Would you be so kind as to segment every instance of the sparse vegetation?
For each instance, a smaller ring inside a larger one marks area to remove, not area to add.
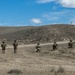
[[[0,74],[2,75],[75,75],[75,67],[74,68],[75,64],[74,65],[75,61],[75,44],[74,42],[74,47],[69,54],[69,48],[68,50],[66,42],[65,44],[58,44],[59,46],[57,50],[52,51],[52,45],[47,44],[45,43],[45,45],[41,45],[41,49],[42,47],[41,53],[36,53],[35,50],[35,45],[33,44],[27,45],[21,44],[18,49],[17,52],[17,54],[13,54],[13,50],[12,47],[8,48],[7,49],[5,54],[2,54],[1,50],[0,53]],[[70,38],[75,38],[75,26],[69,25],[70,26],[64,25],[52,25],[54,26],[50,25],[52,26],[48,26],[32,27],[27,27],[19,28],[11,27],[13,28],[9,27],[5,27],[0,29],[1,31],[0,35],[0,39],[2,42],[3,38],[6,38],[8,42],[9,42],[15,39],[16,38],[20,41],[18,42],[27,43],[25,42],[31,43],[29,42],[33,43],[34,41],[34,43],[38,41],[42,42],[50,42],[54,41],[54,37],[55,39],[60,41],[61,40],[63,41],[64,39],[67,40]],[[68,73],[69,74],[66,74],[66,69]],[[69,67],[66,67],[67,65]],[[18,68],[18,69],[15,68],[19,67]],[[64,65],[65,67],[63,67]],[[73,69],[74,71],[72,71]],[[59,65],[61,66],[58,66]]]
[[[19,75],[23,73],[21,70],[16,69],[12,69],[6,73],[11,74]]]
[[[50,71],[50,72],[54,72],[55,70],[55,68],[53,66]]]
[[[60,74],[65,72],[65,69],[61,66],[59,66],[58,69],[54,67],[51,68],[50,73],[51,71],[54,75],[58,75],[60,72]]]
[[[65,71],[65,69],[61,66],[60,65],[57,71],[57,73],[64,73]]]
[[[74,75],[75,73],[73,72],[72,74],[68,72],[69,74],[64,73],[68,70],[68,68],[72,71],[72,69],[70,69],[70,67],[62,67],[66,65],[69,66],[70,66],[74,68],[74,66],[73,66],[75,62],[75,61],[72,61],[71,63],[71,58],[64,57],[64,55],[61,56],[59,54],[59,58],[57,55],[58,55],[57,51],[58,53],[58,50],[54,51],[50,51],[50,45],[42,46],[42,48],[43,48],[41,53],[32,52],[34,51],[34,46],[29,46],[29,44],[26,48],[26,46],[20,48],[19,46],[17,54],[13,54],[13,52],[12,48],[7,49],[5,54],[2,54],[0,50],[0,57],[4,59],[0,59],[1,60],[6,59],[4,60],[8,60],[5,62],[1,61],[0,64],[0,68],[1,66],[0,70],[0,74],[3,75]],[[43,52],[47,52],[46,54]],[[65,55],[69,55],[67,54],[66,54]],[[70,61],[67,60],[69,59]],[[59,65],[61,66],[58,66]]]
[[[0,35],[0,39],[6,38],[9,42],[10,41],[14,39],[23,40],[22,43],[24,40],[24,43],[29,42],[27,43],[33,42],[31,43],[39,41],[42,42],[50,42],[54,41],[54,39],[58,41],[68,40],[71,39],[75,39],[75,31],[74,33],[75,29],[75,26],[73,25],[66,25],[60,24],[62,25],[49,25],[45,26],[33,27],[0,27],[0,33],[1,31]]]

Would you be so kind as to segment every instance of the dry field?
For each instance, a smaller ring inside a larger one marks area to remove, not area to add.
[[[75,49],[69,50],[67,48],[67,44],[63,44],[59,45],[58,50],[54,51],[52,51],[51,45],[47,44],[43,45],[41,45],[41,49],[42,48],[40,53],[36,53],[35,50],[36,52],[35,48],[35,44],[33,45],[27,45],[19,46],[17,53],[18,54],[14,54],[13,52],[13,48],[11,47],[7,48],[5,55],[4,53],[3,55],[0,48],[0,75],[75,75]]]

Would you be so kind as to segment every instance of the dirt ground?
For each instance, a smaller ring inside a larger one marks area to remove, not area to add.
[[[12,46],[7,48],[5,55],[4,53],[3,55],[0,48],[0,75],[75,75],[75,51],[74,47],[72,50],[67,49],[67,44],[63,44],[59,45],[58,50],[54,51],[52,51],[52,49],[51,45],[47,44],[43,45],[41,45],[41,51],[40,53],[36,53],[35,45],[27,45],[19,46],[18,51],[17,49],[17,54],[14,54]],[[64,70],[63,72],[59,71],[58,73],[58,71],[60,67]]]

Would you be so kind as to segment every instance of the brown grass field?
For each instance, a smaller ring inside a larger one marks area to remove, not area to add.
[[[36,52],[35,47],[35,45],[32,46],[28,45],[23,45],[23,47],[20,47],[19,45],[17,52],[17,54],[14,54],[13,52],[13,48],[9,47],[11,48],[7,48],[5,55],[4,53],[3,55],[0,48],[0,75],[75,75],[75,51],[74,47],[72,50],[67,49],[67,44],[61,44],[60,46],[59,44],[58,50],[54,51],[52,51],[52,49],[51,45],[41,45],[41,49],[42,48],[40,53],[36,53],[35,50]]]

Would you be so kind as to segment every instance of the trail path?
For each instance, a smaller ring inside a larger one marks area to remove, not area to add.
[[[25,44],[17,46],[20,48],[25,47],[29,47],[36,46],[36,44],[26,44],[24,45]],[[41,46],[48,45],[52,45],[54,43],[44,43],[40,44]],[[57,42],[57,44],[64,44],[70,42],[68,41],[65,41],[61,42]],[[7,48],[13,48],[13,46],[9,45],[11,46],[7,46]],[[0,49],[1,49],[1,48],[0,47]]]

